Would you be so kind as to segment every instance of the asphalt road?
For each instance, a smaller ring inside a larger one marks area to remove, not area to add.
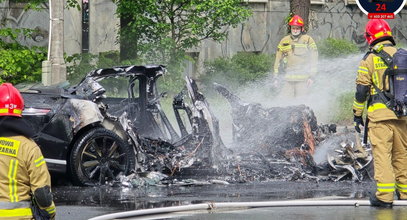
[[[179,219],[186,220],[213,220],[217,219],[228,220],[245,220],[249,219],[253,220],[274,219],[297,220],[350,220],[354,219],[361,220],[366,219],[387,220],[406,219],[407,213],[407,208],[403,207],[395,207],[392,209],[380,209],[368,207],[323,207],[318,206],[314,207],[285,207],[263,208],[258,208],[238,210],[228,210],[220,212],[192,212],[176,213],[169,215],[157,215],[152,218],[145,217],[133,218],[125,218],[128,219],[171,219],[175,220]]]
[[[202,185],[189,185],[180,186],[176,185],[168,186],[154,186],[138,188],[127,188],[103,186],[97,187],[53,186],[54,199],[57,206],[57,219],[87,219],[105,214],[126,211],[143,209],[195,204],[206,202],[239,202],[262,201],[276,201],[300,199],[320,198],[339,199],[361,199],[367,200],[369,191],[374,189],[374,182],[354,183],[350,181],[342,182],[295,182],[278,181],[274,182],[267,182],[247,183],[223,185],[218,184]],[[304,210],[296,206],[297,215],[289,208],[283,208],[273,209],[277,216],[286,219],[323,219],[316,214],[312,215],[307,211],[309,207]],[[345,209],[341,215],[345,217],[336,216],[332,219],[361,219],[359,218],[347,218],[353,216],[354,211],[349,211]],[[374,214],[374,208],[366,207],[361,207],[357,211],[362,217],[367,213]],[[211,214],[208,219],[232,219],[236,219],[232,214],[230,218],[221,213],[218,214]],[[199,217],[191,215],[189,218],[183,216],[182,219],[207,219],[203,216]],[[407,214],[403,208],[397,208],[394,213]],[[331,207],[324,207],[324,214],[331,213]],[[254,210],[250,209],[245,212],[249,213]],[[396,211],[399,209],[403,211]]]

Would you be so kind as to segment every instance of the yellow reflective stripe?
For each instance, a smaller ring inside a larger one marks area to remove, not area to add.
[[[390,36],[392,36],[392,32],[390,31],[388,31],[384,32],[382,31],[377,33],[373,36],[376,38],[378,38],[384,35],[385,33],[389,35]]]
[[[284,78],[289,79],[308,79],[309,77],[309,75],[286,75],[286,77]]]
[[[16,176],[17,172],[18,160],[13,159],[9,161],[11,162],[10,163],[8,176],[9,180],[9,191],[10,201],[13,202],[18,202],[17,187],[17,183]]]
[[[364,109],[365,104],[366,102],[361,103],[356,101],[356,99],[354,99],[353,106],[354,107],[358,109]]]
[[[370,93],[372,95],[378,94],[377,93],[374,87],[372,86],[370,90],[371,90]]]
[[[395,190],[395,183],[377,183],[377,190],[380,192],[394,192]]]
[[[394,187],[392,188],[378,188],[377,190],[380,192],[394,192],[395,191]]]
[[[44,158],[45,157],[41,156],[33,162],[37,163],[44,159]]]
[[[7,108],[1,108],[0,111],[0,113],[8,113],[9,111],[9,109]],[[21,114],[22,112],[22,110],[20,109],[13,109],[13,113],[17,114]]]
[[[44,157],[42,155],[41,157],[35,160],[34,163],[35,161],[35,166],[38,167],[45,163]]]
[[[290,45],[285,46],[281,45],[279,45],[278,48],[282,51],[284,51],[291,50],[292,46]]]
[[[384,109],[388,107],[384,104],[382,103],[375,103],[371,105],[368,107],[368,112],[372,112],[379,109]]]
[[[307,46],[307,44],[294,44],[294,47],[299,48],[306,48]]]
[[[45,209],[49,214],[51,214],[55,212],[55,207],[52,207]]]
[[[380,83],[377,71],[374,71],[374,75],[373,73],[372,78],[373,84],[377,86],[378,88],[380,85]]]
[[[380,83],[377,71],[374,71],[373,75],[372,73],[372,78],[373,84],[377,86],[378,87],[380,87]],[[371,91],[371,95],[377,94],[377,93],[376,89],[372,86]]]
[[[368,69],[363,67],[359,67],[358,72],[359,73],[369,74],[368,73]]]
[[[357,67],[361,70],[369,71],[368,70],[368,68],[363,66],[361,66]]]
[[[377,183],[377,187],[394,187],[395,185],[395,183]]]
[[[311,43],[310,45],[309,43],[309,47],[314,48],[314,49],[318,47],[317,46],[315,43]]]
[[[17,217],[28,216],[32,216],[32,212],[30,208],[18,208],[16,209],[0,209],[0,216],[3,217]]]
[[[402,192],[407,192],[407,185],[403,184],[398,184],[397,182],[396,187],[397,189]]]
[[[13,109],[13,113],[16,114],[20,114],[23,112],[19,109]]]

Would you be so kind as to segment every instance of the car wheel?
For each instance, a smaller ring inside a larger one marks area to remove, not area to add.
[[[126,174],[135,166],[135,157],[132,147],[124,142],[118,135],[111,131],[104,128],[97,128],[91,130],[80,136],[75,143],[71,152],[70,161],[70,168],[74,184],[81,185],[102,185],[111,180],[115,180],[119,174]]]

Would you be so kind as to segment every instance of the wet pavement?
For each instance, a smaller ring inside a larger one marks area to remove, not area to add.
[[[86,219],[110,213],[134,210],[196,204],[207,202],[240,202],[263,201],[274,201],[300,199],[320,198],[339,199],[351,199],[366,200],[368,197],[368,192],[374,190],[374,182],[369,182],[355,183],[351,181],[335,182],[296,182],[276,181],[274,182],[264,182],[246,183],[223,185],[219,184],[201,185],[188,185],[154,186],[138,188],[125,188],[104,186],[98,187],[81,187],[61,185],[56,185],[53,187],[54,199],[57,206],[58,219]],[[296,214],[298,219],[323,219],[316,216],[309,218],[303,218],[300,213],[308,213],[310,211],[294,213],[288,208],[280,208],[272,210],[279,216],[289,219],[293,219]],[[363,207],[362,212],[371,212],[369,207]],[[193,216],[186,219],[204,219],[206,218]],[[233,217],[224,217],[219,216],[219,218],[226,219],[236,219]],[[351,216],[351,212],[345,210],[346,216]],[[295,210],[300,210],[302,207],[296,207]],[[353,219],[351,218],[336,218],[339,219]],[[326,210],[330,209],[330,206],[323,209]],[[248,214],[253,210],[247,210]],[[405,213],[404,208],[402,213]]]
[[[142,219],[171,219],[176,220],[180,219],[185,220],[206,220],[219,219],[226,220],[267,219],[312,220],[324,220],[328,219],[335,220],[365,219],[388,220],[406,219],[407,213],[407,207],[395,207],[392,209],[379,209],[368,207],[321,207],[318,206],[314,207],[289,207],[267,208],[240,209],[234,210],[228,210],[220,212],[216,212],[211,211],[174,213],[169,215],[157,215],[149,217],[125,218],[131,220]]]

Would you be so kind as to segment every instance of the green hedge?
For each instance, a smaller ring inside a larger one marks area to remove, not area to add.
[[[319,54],[321,58],[335,58],[348,55],[353,54],[359,53],[360,51],[357,45],[350,41],[342,39],[341,39],[328,38],[324,40],[317,43]]]
[[[274,57],[266,54],[258,54],[243,52],[238,53],[231,58],[218,58],[212,61],[206,62],[204,64],[205,70],[205,74],[199,78],[203,83],[208,85],[213,82],[217,82],[231,87],[241,86],[254,81],[263,79],[269,74],[271,69],[274,62]]]

